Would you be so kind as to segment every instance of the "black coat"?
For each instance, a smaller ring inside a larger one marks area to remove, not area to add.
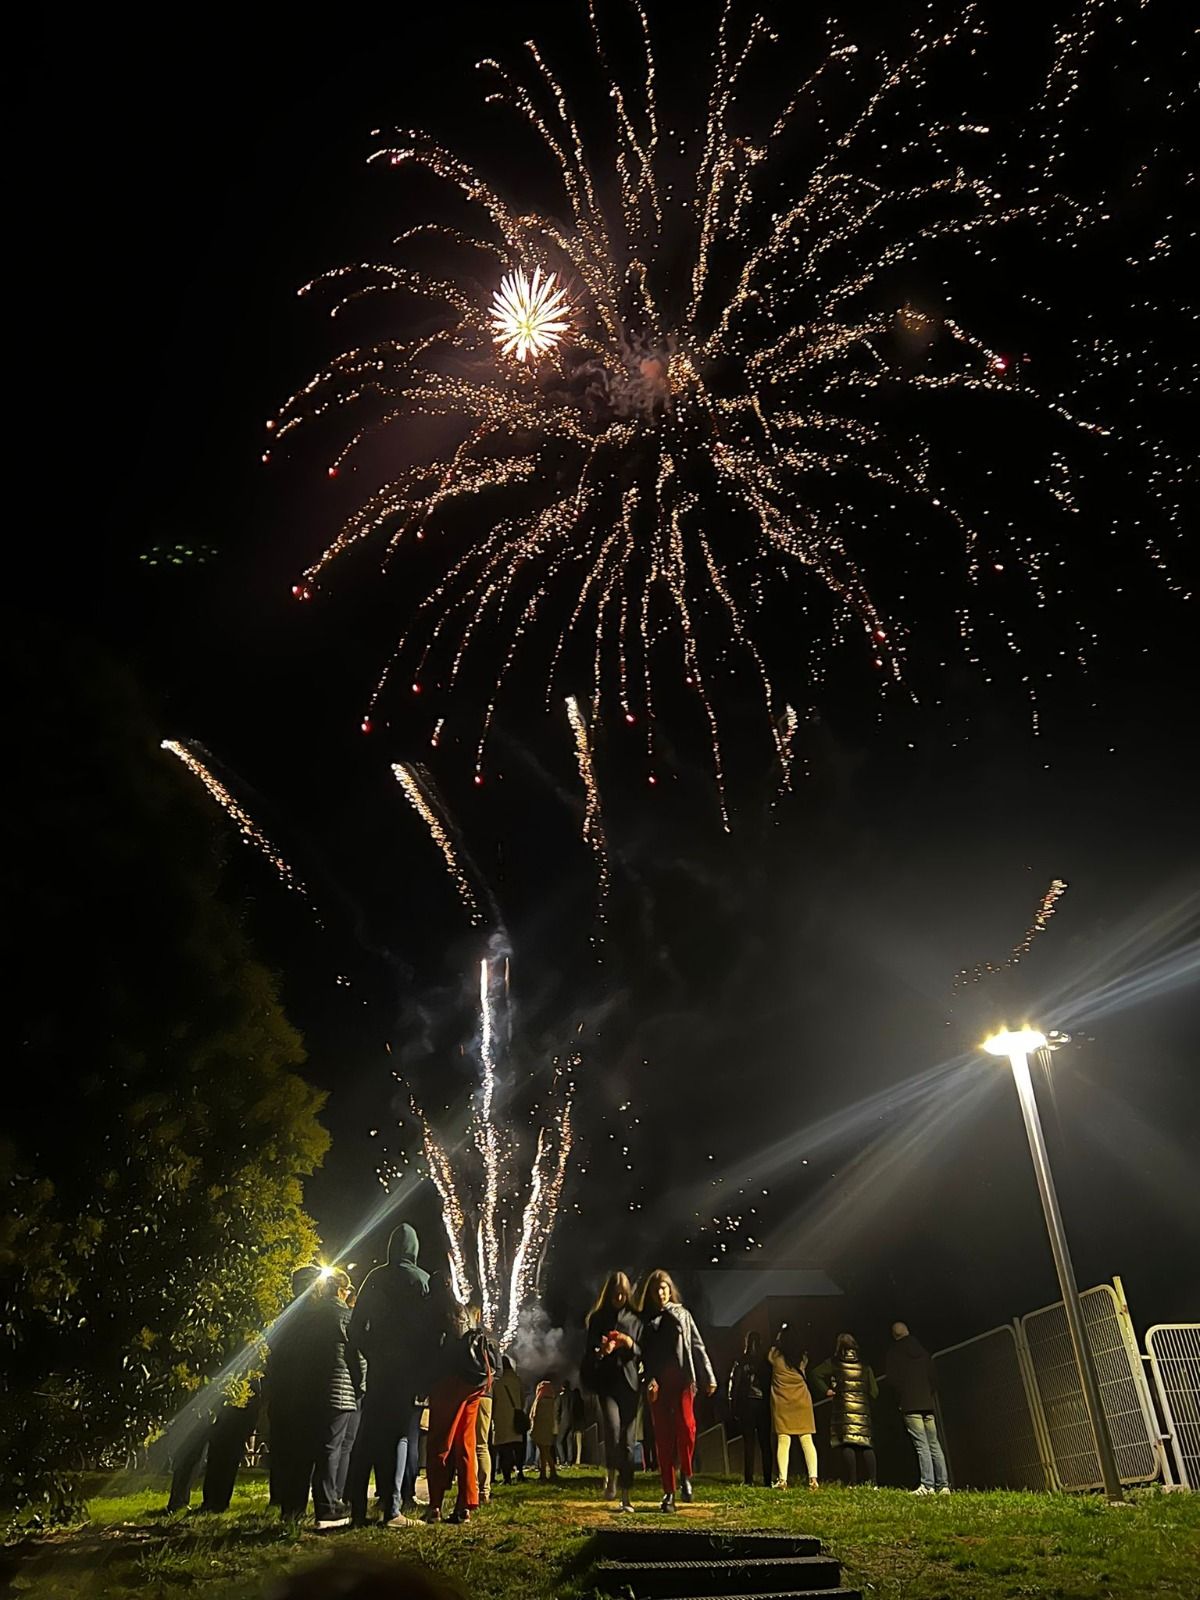
[[[932,1412],[935,1407],[936,1384],[932,1358],[912,1334],[894,1341],[888,1352],[886,1372],[901,1412]]]
[[[394,1231],[389,1242],[387,1264],[374,1269],[364,1280],[350,1323],[349,1345],[366,1360],[368,1388],[402,1389],[408,1401],[425,1392],[438,1331],[432,1326],[428,1274],[417,1265],[419,1241],[414,1229],[405,1223]]]
[[[640,1387],[640,1372],[642,1321],[632,1309],[626,1306],[615,1312],[601,1308],[590,1315],[587,1325],[587,1350],[581,1370],[581,1381],[584,1387],[601,1396],[614,1396],[625,1386],[637,1393]],[[614,1330],[624,1333],[632,1340],[632,1348],[621,1348],[603,1357],[598,1354],[603,1335]]]
[[[769,1362],[760,1356],[751,1357],[743,1354],[732,1365],[728,1382],[728,1396],[731,1414],[736,1418],[748,1417],[770,1402],[771,1375]]]
[[[344,1328],[339,1314],[340,1306],[309,1291],[285,1312],[272,1332],[266,1378],[267,1393],[272,1414],[322,1411],[330,1405],[339,1361],[344,1366]]]

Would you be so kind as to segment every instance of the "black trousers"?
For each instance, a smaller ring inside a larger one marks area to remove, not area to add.
[[[258,1409],[256,1405],[248,1408],[222,1407],[213,1423],[209,1436],[207,1461],[203,1483],[203,1510],[219,1512],[227,1510],[230,1504],[238,1470],[242,1463],[247,1442],[256,1420]]]
[[[621,1383],[612,1393],[599,1395],[605,1465],[609,1472],[615,1472],[622,1490],[627,1492],[632,1486],[634,1478],[633,1445],[639,1398],[638,1393],[626,1383]]]
[[[341,1510],[341,1496],[339,1492],[339,1476],[343,1455],[348,1455],[347,1437],[357,1422],[359,1414],[357,1410],[337,1410],[330,1408],[325,1414],[315,1468],[312,1477],[312,1493],[315,1517],[318,1521],[335,1519]]]
[[[754,1481],[755,1448],[757,1444],[761,1463],[763,1486],[770,1487],[774,1481],[773,1436],[769,1403],[763,1402],[735,1420],[743,1441],[744,1473],[744,1484],[751,1485]]]
[[[513,1482],[513,1474],[521,1475],[523,1471],[523,1463],[525,1451],[524,1439],[501,1444],[498,1448],[499,1469],[506,1484]]]
[[[363,1398],[360,1422],[350,1458],[346,1492],[352,1518],[358,1523],[366,1523],[369,1481],[374,1472],[376,1494],[382,1506],[384,1522],[390,1520],[400,1509],[401,1486],[398,1482],[398,1457],[401,1444],[416,1440],[420,1409],[411,1401],[397,1401],[394,1396],[378,1387],[373,1392],[369,1387]]]
[[[876,1456],[872,1446],[844,1444],[840,1448],[841,1452],[843,1481],[851,1486],[858,1482],[871,1483],[876,1482]]]
[[[310,1489],[322,1449],[328,1412],[325,1407],[280,1405],[276,1400],[271,1409],[271,1443],[272,1487],[284,1518],[302,1517],[307,1509]]]
[[[238,1470],[257,1415],[257,1404],[246,1409],[222,1405],[213,1420],[206,1424],[198,1419],[184,1445],[175,1452],[168,1508],[173,1511],[187,1508],[203,1461],[204,1467],[202,1506],[204,1510],[218,1512],[228,1510]]]

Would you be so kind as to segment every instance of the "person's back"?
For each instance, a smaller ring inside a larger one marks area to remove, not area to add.
[[[387,1262],[369,1273],[359,1292],[350,1325],[350,1343],[368,1362],[368,1386],[401,1381],[416,1392],[426,1382],[431,1350],[431,1321],[428,1302],[429,1276],[418,1264],[419,1239],[414,1229],[406,1222],[394,1231],[389,1241]]]
[[[894,1339],[887,1356],[887,1375],[902,1413],[921,1412],[933,1412],[935,1405],[935,1390],[932,1359],[916,1338],[910,1333]]]

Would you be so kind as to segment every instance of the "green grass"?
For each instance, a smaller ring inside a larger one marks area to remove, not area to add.
[[[128,1489],[113,1483],[90,1502],[91,1523],[8,1548],[0,1592],[46,1600],[119,1600],[134,1595],[159,1600],[247,1600],[264,1595],[272,1579],[307,1565],[357,1552],[388,1558],[414,1556],[455,1579],[473,1600],[581,1600],[590,1593],[581,1556],[589,1533],[610,1523],[593,1469],[567,1473],[561,1486],[502,1488],[470,1525],[333,1533],[286,1533],[268,1506],[263,1480],[247,1474],[227,1515],[162,1518],[166,1482]],[[921,1499],[896,1490],[771,1491],[701,1479],[695,1506],[683,1508],[673,1523],[731,1528],[784,1528],[816,1534],[845,1565],[845,1582],[880,1600],[999,1600],[1004,1597],[1072,1600],[1194,1600],[1200,1589],[1200,1498],[1146,1493],[1127,1508],[1109,1508],[1096,1499],[996,1492]],[[661,1523],[653,1481],[643,1475],[634,1494],[646,1505],[646,1522]]]

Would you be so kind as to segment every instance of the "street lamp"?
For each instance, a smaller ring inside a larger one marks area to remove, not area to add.
[[[1075,1359],[1107,1498],[1114,1503],[1124,1499],[1107,1421],[1101,1402],[1099,1384],[1090,1348],[1086,1341],[1081,1304],[1052,1176],[1028,1063],[1028,1053],[1045,1048],[1048,1042],[1043,1034],[1027,1025],[1017,1030],[1002,1029],[985,1040],[982,1048],[991,1055],[1008,1058],[1015,1081],[1030,1148]]]

